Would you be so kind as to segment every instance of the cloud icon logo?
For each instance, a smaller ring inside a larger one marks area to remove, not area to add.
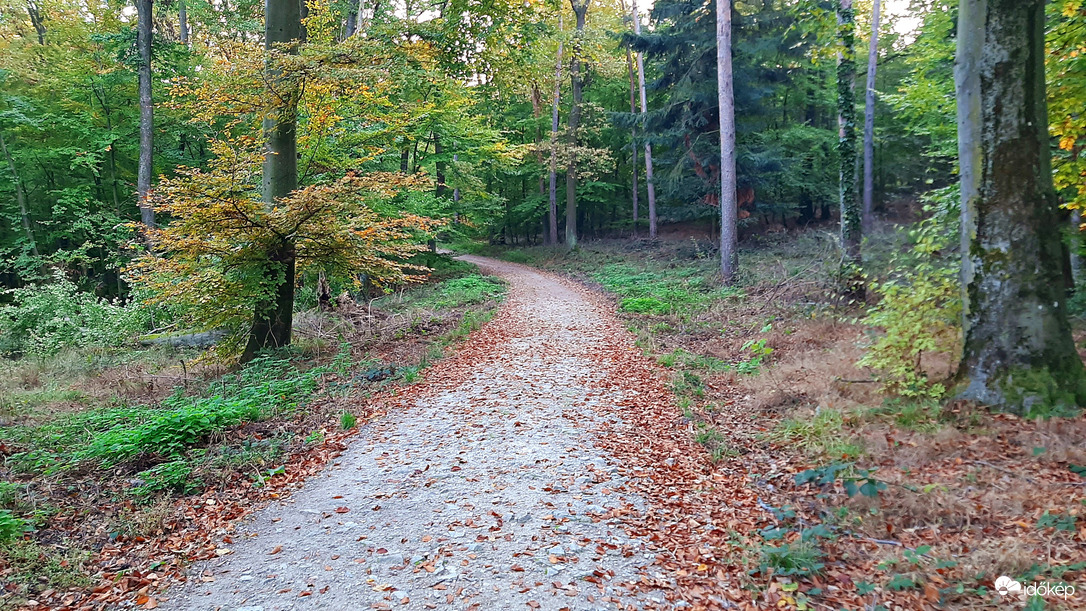
[[[1021,583],[1007,576],[1001,576],[995,580],[995,590],[1002,596],[1007,596],[1020,593],[1022,591],[1022,587]]]

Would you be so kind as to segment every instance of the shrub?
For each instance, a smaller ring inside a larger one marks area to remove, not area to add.
[[[0,512],[0,543],[7,542],[22,537],[28,530],[29,526],[26,520],[15,516],[12,511],[3,508]]]
[[[620,310],[635,313],[661,315],[669,313],[671,308],[665,303],[653,297],[638,297],[634,298],[623,298],[620,304]]]
[[[176,460],[163,463],[139,473],[137,477],[144,481],[143,485],[137,488],[135,492],[136,496],[147,496],[154,492],[176,492],[182,494],[186,494],[197,488],[198,484],[190,480],[192,472],[192,467],[188,460]]]
[[[223,394],[202,398],[194,398],[175,395],[163,402],[163,408],[132,410],[130,417],[111,421],[118,423],[92,437],[87,445],[72,455],[74,461],[89,460],[98,462],[107,467],[138,456],[154,454],[169,457],[179,457],[190,447],[202,441],[212,434],[242,423],[262,420],[272,415],[295,407],[315,392],[322,369],[318,368],[303,372],[289,372],[290,362],[267,356],[256,360],[229,382],[223,381]]]
[[[8,290],[4,293],[12,299],[11,304],[0,306],[0,353],[23,353],[34,356],[50,356],[67,347],[115,346],[127,341],[147,327],[149,320],[148,312],[137,305],[117,306],[81,290],[58,272],[49,283]]]
[[[955,355],[960,349],[960,327],[961,301],[957,262],[955,257],[944,257],[943,253],[951,248],[955,237],[951,221],[956,218],[956,208],[942,200],[955,195],[954,189],[940,191],[928,199],[935,204],[927,207],[936,213],[909,233],[914,244],[911,252],[896,262],[897,270],[888,281],[871,285],[880,299],[879,304],[870,310],[866,323],[882,330],[882,334],[874,341],[858,364],[874,369],[885,390],[901,396],[920,398],[940,398],[947,392],[944,385],[930,382],[922,364],[922,354],[941,353]]]

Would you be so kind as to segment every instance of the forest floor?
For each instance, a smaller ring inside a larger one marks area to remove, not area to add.
[[[117,447],[104,424],[124,414],[146,425],[148,414],[89,403],[97,388],[121,388],[133,370],[98,369],[75,390],[24,380],[38,402],[33,409],[6,406],[5,475],[18,485],[0,489],[0,503],[35,521],[35,533],[0,548],[0,573],[9,592],[0,608],[87,609],[122,607],[266,611],[297,608],[604,609],[996,609],[1028,606],[1003,598],[992,589],[995,577],[1081,586],[1073,597],[1049,593],[1029,601],[1028,608],[1084,608],[1086,541],[1086,419],[1081,414],[1031,421],[953,403],[945,405],[888,398],[857,363],[873,330],[862,323],[864,304],[844,302],[835,288],[834,237],[816,229],[744,245],[744,274],[736,286],[720,286],[711,244],[695,239],[654,243],[626,240],[591,242],[571,254],[561,249],[485,249],[490,254],[527,265],[467,257],[506,282],[507,300],[477,332],[495,300],[484,276],[461,277],[453,294],[441,284],[385,298],[372,308],[344,304],[336,315],[305,314],[297,325],[311,354],[219,378],[220,371],[202,371],[179,408],[164,394],[121,403],[160,402],[153,412],[244,404],[253,392],[279,406],[253,424],[228,424],[171,459],[152,452],[102,458],[91,450]],[[172,389],[194,372],[172,365],[140,376]],[[870,270],[899,243],[872,244]],[[464,336],[464,343],[433,367],[423,368]],[[949,364],[933,357],[925,366],[948,375]],[[30,374],[24,367],[1,380],[8,385]]]
[[[485,248],[481,251],[572,277],[608,296],[645,354],[663,366],[687,436],[701,445],[702,477],[745,480],[746,490],[732,489],[741,507],[754,494],[762,513],[754,530],[735,529],[728,539],[701,536],[701,544],[726,553],[730,566],[704,562],[680,570],[705,576],[699,587],[718,588],[714,572],[730,576],[722,596],[740,608],[942,609],[1086,608],[1086,417],[1081,413],[1029,420],[956,402],[912,400],[885,394],[870,371],[857,364],[877,330],[863,323],[866,305],[841,299],[835,262],[835,236],[813,229],[745,241],[741,254],[742,274],[735,286],[720,285],[714,244],[702,238],[652,242],[625,239],[586,243],[572,254],[560,248]],[[1029,584],[1077,586],[1074,596],[1048,595],[1010,600],[996,593],[992,583],[1003,574]],[[882,276],[904,233],[890,228],[866,243],[865,268],[874,279]],[[936,381],[953,373],[947,355],[924,355],[924,367]],[[1082,311],[1076,313],[1077,340],[1084,344]]]
[[[668,404],[663,379],[652,363],[645,360],[606,302],[573,283],[520,265],[469,256],[465,258],[508,283],[508,296],[494,318],[451,356],[426,373],[426,381],[388,401],[386,417],[374,422],[332,466],[289,498],[239,527],[229,555],[194,566],[187,588],[170,595],[169,610],[348,608],[560,609],[673,608],[677,600],[672,577],[655,565],[658,556],[674,558],[656,531],[628,524],[626,517],[658,514],[654,494],[646,496],[659,468],[692,476],[686,485],[669,493],[690,493],[706,485],[690,471],[692,440],[655,435],[640,419],[657,421],[655,428],[671,428],[682,416]],[[693,508],[685,517],[715,528],[711,519]],[[642,580],[660,580],[659,587],[643,591]]]

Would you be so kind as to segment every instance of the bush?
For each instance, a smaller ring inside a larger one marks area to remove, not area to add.
[[[952,227],[957,217],[956,208],[942,200],[956,197],[956,189],[945,189],[930,197],[928,209],[936,213],[909,234],[914,243],[910,253],[896,262],[897,270],[889,280],[871,285],[881,300],[869,313],[866,323],[883,331],[858,364],[875,370],[885,391],[905,397],[940,399],[947,391],[943,384],[930,382],[922,364],[922,354],[940,353],[954,355],[960,350],[960,318],[962,306],[957,258],[943,256],[953,246],[956,236]]]
[[[0,511],[0,543],[7,542],[22,537],[28,530],[29,526],[25,519],[17,517],[9,510],[4,509]]]
[[[135,494],[139,496],[147,496],[154,492],[166,491],[186,494],[197,488],[198,484],[189,480],[192,473],[192,467],[188,460],[176,460],[163,463],[139,473],[137,477],[143,480],[143,485],[136,489]]]
[[[147,327],[149,320],[147,312],[137,305],[117,306],[81,290],[58,272],[50,283],[8,290],[4,293],[12,299],[12,303],[0,307],[0,353],[39,356],[52,356],[65,347],[115,346],[129,340]]]
[[[155,456],[170,460],[185,457],[193,446],[206,442],[207,437],[242,423],[260,421],[300,406],[315,393],[322,375],[329,370],[325,367],[298,372],[291,361],[270,354],[257,359],[236,375],[227,377],[213,387],[220,393],[206,397],[187,397],[179,393],[167,398],[159,407],[131,406],[94,409],[68,415],[37,427],[13,428],[12,438],[34,449],[12,455],[9,460],[12,467],[27,473],[56,473],[83,461],[108,467],[142,456]]]

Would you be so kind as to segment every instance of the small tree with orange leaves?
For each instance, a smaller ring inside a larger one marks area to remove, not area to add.
[[[195,327],[224,329],[228,334],[218,349],[222,356],[238,355],[252,331],[253,311],[260,303],[277,303],[276,288],[294,280],[281,277],[285,267],[267,257],[280,244],[287,244],[300,273],[309,269],[348,279],[364,274],[377,284],[405,283],[422,276],[407,272],[426,269],[410,262],[415,253],[425,249],[422,241],[440,223],[420,216],[379,214],[373,207],[379,203],[387,209],[391,200],[406,191],[432,188],[432,182],[422,176],[379,172],[360,177],[350,174],[334,182],[301,187],[269,208],[262,199],[260,186],[262,154],[255,138],[243,137],[211,142],[216,157],[207,170],[182,169],[176,178],[163,179],[152,197],[156,210],[171,223],[146,231],[151,248],[130,267],[130,281],[146,290],[150,304],[178,307],[184,323]],[[241,358],[251,358],[248,347]]]

